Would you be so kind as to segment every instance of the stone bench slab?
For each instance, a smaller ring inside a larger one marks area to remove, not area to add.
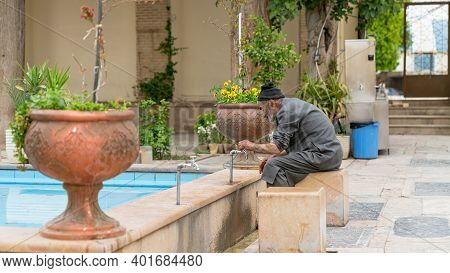
[[[348,223],[349,217],[349,202],[348,175],[346,169],[341,169],[336,171],[312,173],[307,176],[304,180],[296,184],[295,188],[315,188],[317,189],[323,187],[326,195],[326,210],[327,226],[344,226]]]
[[[326,211],[325,192],[322,187],[318,189],[300,188],[271,187],[264,191],[258,193],[258,206],[259,252],[264,253],[280,253],[299,252],[312,253],[325,252],[326,248]]]

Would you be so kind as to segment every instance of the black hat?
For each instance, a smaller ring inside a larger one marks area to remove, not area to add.
[[[258,97],[258,101],[263,101],[272,100],[276,99],[285,98],[285,97],[281,90],[275,87],[274,87],[273,83],[269,82],[270,83],[267,83],[261,87],[261,91]]]

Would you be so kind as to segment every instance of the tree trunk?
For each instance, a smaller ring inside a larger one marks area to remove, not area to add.
[[[5,130],[12,119],[14,114],[14,108],[3,83],[8,79],[9,80],[17,78],[23,74],[20,65],[24,65],[24,53],[25,9],[25,0],[6,0],[6,2],[0,2],[0,149],[4,149],[5,145]]]
[[[337,29],[337,23],[328,17],[329,10],[323,5],[311,10],[306,10],[305,14],[306,20],[306,25],[308,33],[308,53],[309,75],[316,78],[320,76],[323,79],[327,78],[330,62],[334,59],[333,52],[335,52]],[[319,48],[316,47],[319,42]]]
[[[271,23],[269,17],[268,4],[269,6],[269,0],[255,0],[253,1],[254,7],[254,11],[256,15],[262,17],[266,23],[267,24],[271,27]]]

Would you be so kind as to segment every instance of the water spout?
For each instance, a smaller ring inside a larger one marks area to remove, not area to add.
[[[243,153],[245,154],[245,158],[247,161],[248,157],[248,154],[246,150],[232,150],[230,153],[231,158],[230,165],[230,178],[229,180],[231,185],[233,182],[233,175],[234,163],[234,159],[237,154]]]
[[[191,160],[177,165],[177,178],[176,183],[177,183],[176,187],[177,191],[176,200],[176,205],[180,205],[180,200],[181,182],[181,173],[183,169],[184,168],[188,167],[193,168],[197,171],[199,171],[199,167],[196,161],[197,156],[190,156]]]

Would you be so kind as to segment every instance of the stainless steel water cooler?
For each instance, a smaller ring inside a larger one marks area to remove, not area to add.
[[[383,91],[382,87],[377,88],[376,83],[375,46],[375,39],[361,39],[359,40],[345,40],[345,73],[346,83],[350,92],[350,98],[347,104],[347,127],[352,122],[372,122],[377,121],[379,124],[379,134],[378,138],[379,146],[379,150],[389,150],[389,108],[388,97]]]

